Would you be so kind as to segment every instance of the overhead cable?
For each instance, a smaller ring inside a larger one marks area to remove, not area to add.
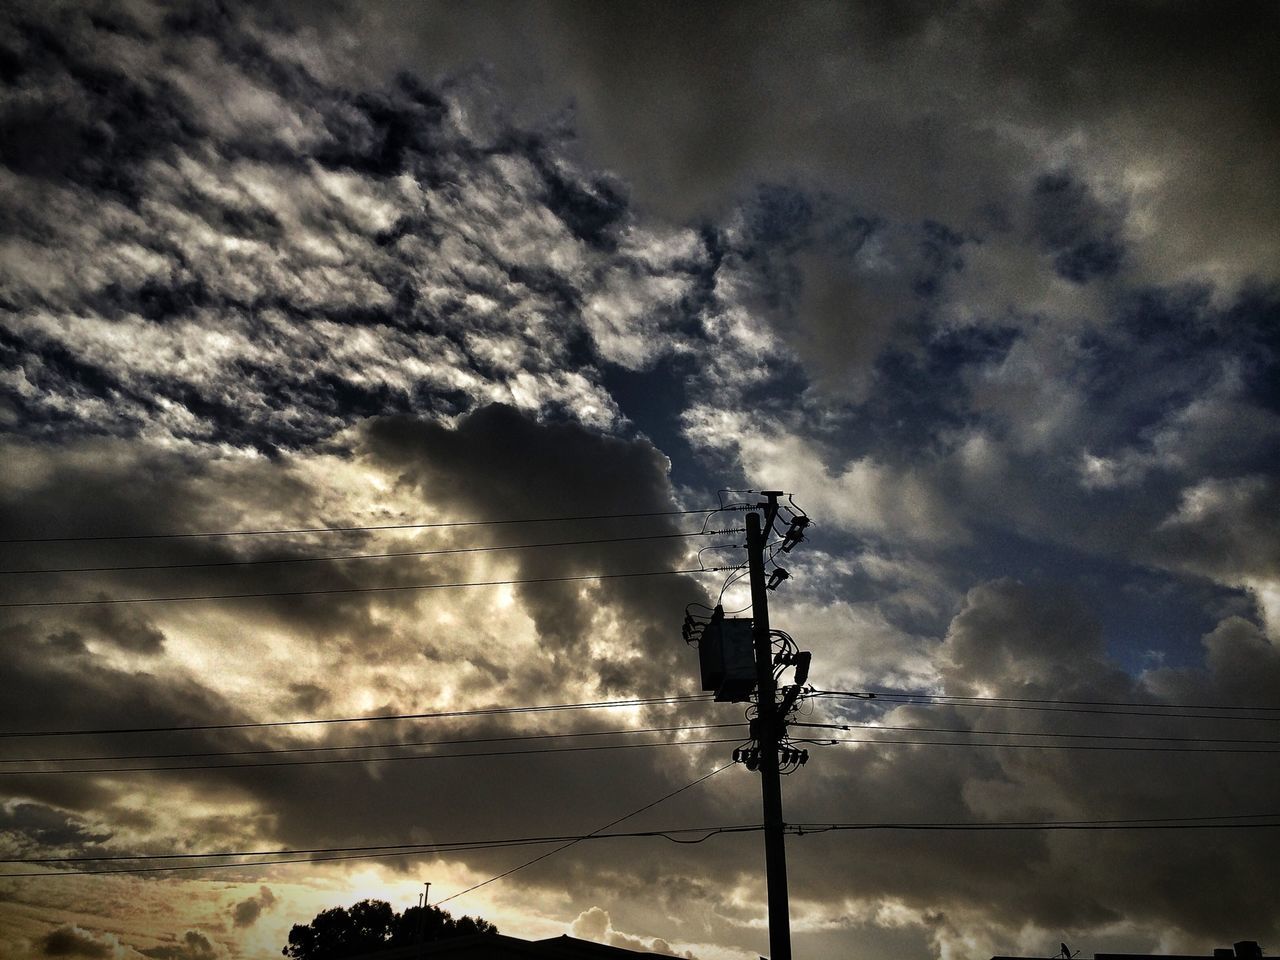
[[[1121,820],[1037,821],[1000,822],[996,821],[913,822],[908,821],[836,823],[830,824],[787,824],[787,832],[797,835],[813,834],[837,831],[970,831],[981,832],[1006,831],[1107,830],[1267,829],[1280,828],[1280,813],[1188,818],[1148,818]],[[1267,822],[1242,822],[1246,820],[1264,820]]]
[[[238,857],[297,856],[355,852],[396,855],[459,848],[477,849],[528,844],[550,843],[578,839],[623,838],[695,834],[711,834],[728,831],[748,831],[759,828],[756,824],[672,828],[634,832],[605,834],[599,831],[588,834],[513,837],[509,838],[395,843],[375,845],[337,846],[227,851],[50,856],[30,857],[0,857],[0,863],[23,864],[92,863],[142,861],[183,861],[233,858]],[[688,788],[691,784],[666,795],[665,800]]]
[[[708,567],[613,573],[504,579],[421,584],[308,589],[304,590],[175,595],[155,597],[102,597],[67,600],[0,602],[0,608],[22,608],[200,601],[396,592],[541,583],[598,581],[718,572],[726,568]]]
[[[84,756],[0,758],[0,763],[83,763],[137,760],[186,759],[208,757],[227,757],[310,753],[502,742],[612,736],[666,732],[678,732],[747,726],[745,722],[681,725],[675,726],[532,734],[520,734],[440,740],[392,741],[369,743],[248,749],[225,751]]]
[[[342,764],[377,764],[394,762],[505,757],[584,752],[675,746],[686,747],[740,742],[740,738],[728,738],[650,741],[631,743],[621,743],[448,753],[405,754],[370,757],[352,757],[267,761],[254,761],[217,764],[179,764],[146,766],[66,768],[25,770],[0,770],[0,777],[13,777],[83,775],[227,770],[231,769],[327,766]]]
[[[1195,713],[1162,711],[1163,704],[1145,704],[1152,709],[1142,710],[1128,709],[1120,705],[1115,708],[1108,706],[1056,706],[1057,701],[1014,703],[1004,702],[999,698],[985,699],[973,698],[959,703],[931,695],[890,695],[848,691],[815,691],[812,696],[830,699],[850,699],[872,704],[881,703],[899,705],[942,706],[958,708],[1003,710],[1114,716],[1135,716],[1178,719],[1273,722],[1280,721],[1280,716],[1247,716],[1236,713]],[[1265,706],[1252,707],[1232,706],[1223,708],[1205,707],[1198,709],[1226,709],[1240,711],[1274,711],[1280,708]],[[1170,710],[1188,710],[1190,706],[1170,705]]]
[[[731,761],[669,793],[601,826],[587,835],[570,840],[556,848],[442,899],[437,901],[434,906],[439,906],[489,884],[496,882],[540,861],[544,860],[584,840],[599,837],[605,830],[652,808],[679,794],[696,786],[734,765]],[[762,828],[751,827],[753,830]]]
[[[1246,738],[1211,738],[1138,734],[1100,734],[1033,731],[1015,731],[975,728],[935,727],[870,723],[822,723],[791,721],[788,726],[796,727],[843,730],[863,729],[875,731],[884,730],[901,732],[940,733],[962,735],[986,735],[1031,738],[1144,741],[1213,744],[1233,744],[1280,745],[1280,739]]]
[[[102,534],[15,538],[0,538],[0,544],[22,544],[68,542],[88,542],[257,536],[342,533],[410,529],[428,529],[437,528],[587,521],[707,514],[735,509],[731,507],[710,507],[697,509],[627,512],[620,513],[560,516],[462,520],[364,525],[225,530],[217,531]]]
[[[587,840],[634,838],[660,838],[679,843],[697,843],[718,835],[757,832],[763,828],[756,825],[681,828],[606,834],[597,832],[577,836],[430,844],[413,844],[372,847],[336,848],[377,852],[314,854],[286,858],[222,863],[206,863],[82,870],[0,873],[0,880],[23,878],[53,878],[73,876],[126,875],[196,871],[224,868],[239,868],[352,860],[386,859],[405,856],[478,851],[554,843],[562,843],[560,847],[489,880],[437,902],[443,903],[486,883],[493,882],[522,868],[556,853],[570,845]],[[692,786],[720,770],[716,771],[614,822],[618,823]],[[51,860],[1,861],[16,863],[43,863],[68,862]],[[152,860],[166,858],[141,856],[122,858]],[[695,840],[680,840],[685,835],[698,835]],[[236,856],[236,854],[211,854],[212,857]]]
[[[1136,701],[1088,700],[990,696],[969,696],[924,692],[902,691],[846,691],[814,690],[813,695],[873,700],[889,700],[895,702],[902,699],[947,702],[954,701],[983,703],[1000,702],[1004,703],[1128,707],[1153,707],[1195,710],[1204,709],[1238,711],[1280,711],[1280,705],[1250,705],[1214,703],[1163,703],[1147,701]]]
[[[992,748],[1034,750],[1063,750],[1117,752],[1148,752],[1194,754],[1280,754],[1280,748],[1250,748],[1216,747],[1211,748],[1101,744],[1045,744],[907,739],[851,738],[811,739],[795,738],[797,742],[824,744],[862,744],[936,746],[974,748]]]
[[[0,570],[0,575],[68,574],[108,572],[124,572],[235,567],[418,557],[474,553],[649,541],[723,535],[731,531],[712,530],[673,533],[513,544],[442,548],[427,550],[350,554],[243,559],[191,562],[17,569]]]
[[[50,857],[0,858],[0,864],[43,865],[138,861],[226,859],[237,857],[273,857],[246,862],[182,864],[86,870],[45,871],[0,874],[0,879],[65,877],[70,876],[132,874],[270,866],[343,860],[378,859],[506,848],[551,843],[563,844],[557,849],[437,902],[436,906],[545,858],[573,843],[594,840],[637,838],[661,838],[676,842],[702,842],[716,835],[760,832],[761,825],[748,824],[605,833],[607,826],[588,834],[558,836],[366,846],[198,853]],[[1015,821],[878,821],[786,824],[785,831],[796,837],[843,831],[954,831],[958,832],[1143,830],[1280,829],[1280,812],[1183,817],[1161,817],[1122,819]],[[728,764],[613,822],[617,824],[703,781],[733,765]]]
[[[688,695],[665,695],[624,699],[536,705],[499,706],[460,710],[351,716],[331,718],[313,718],[267,721],[249,721],[165,726],[98,728],[28,731],[1,731],[0,738],[17,738],[161,733],[316,725],[508,715],[547,712],[634,707],[711,701],[713,694],[692,694]]]

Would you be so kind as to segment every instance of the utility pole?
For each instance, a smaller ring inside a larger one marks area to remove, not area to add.
[[[425,933],[426,915],[428,907],[430,882],[424,882],[424,892],[419,895],[419,908],[418,925],[414,937],[417,947],[417,955],[421,957],[425,947]]]
[[[761,774],[769,936],[771,960],[791,960],[789,906],[780,775],[794,771],[808,762],[808,751],[797,747],[787,738],[787,719],[797,702],[811,690],[806,686],[812,655],[799,649],[787,631],[770,629],[767,594],[789,578],[788,572],[773,561],[778,552],[785,555],[806,539],[805,532],[812,521],[790,501],[789,525],[782,537],[770,543],[778,516],[780,491],[761,491],[767,501],[751,506],[732,505],[721,509],[748,509],[745,526],[752,618],[726,618],[722,606],[688,605],[682,635],[685,641],[698,647],[702,689],[715,691],[715,702],[754,702],[754,717],[749,707],[751,745],[735,748],[732,759]],[[777,680],[785,669],[794,669],[793,683],[780,688]],[[693,606],[712,611],[709,616],[692,612]],[[776,545],[775,549],[765,556],[766,548]],[[766,576],[766,562],[773,567]]]
[[[771,529],[777,512],[778,491],[764,491],[769,503],[763,504],[766,514],[764,526],[758,513],[748,513],[746,517],[747,544],[757,681],[757,715],[752,733],[759,742],[765,848],[770,960],[791,960],[789,904],[778,749],[782,732],[777,707],[764,561],[765,529]]]

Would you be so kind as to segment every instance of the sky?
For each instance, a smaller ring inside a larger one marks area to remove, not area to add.
[[[688,603],[746,607],[742,510],[771,488],[814,521],[770,598],[772,623],[813,654],[813,688],[880,697],[806,697],[798,718],[850,730],[793,729],[811,758],[782,784],[788,823],[880,826],[787,838],[794,956],[962,960],[1074,950],[1203,953],[1245,938],[1280,945],[1280,830],[1256,825],[1280,808],[1275,710],[1280,706],[1280,9],[1271,3],[1154,2],[562,3],[15,2],[0,16],[0,867],[0,953],[6,957],[219,960],[277,957],[292,924],[369,896],[410,907],[421,892],[519,937],[573,936],[705,960],[746,960],[768,951],[759,833],[592,839],[468,893],[548,846],[215,867],[198,860],[34,860],[421,844],[587,834],[661,799],[610,830],[640,832],[759,823],[758,775],[730,763],[745,705],[699,700],[698,653],[680,638]],[[1161,830],[901,830],[889,823],[1003,824],[1153,819],[1182,821]],[[664,702],[511,714],[475,710],[639,699]],[[284,726],[281,721],[470,712],[463,716]],[[361,752],[251,753],[389,742],[427,744]],[[264,768],[283,759],[355,759]]]

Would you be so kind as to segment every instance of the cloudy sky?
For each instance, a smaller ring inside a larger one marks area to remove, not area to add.
[[[829,691],[932,694],[932,700],[809,698],[806,722],[872,725],[792,734],[900,742],[810,745],[810,764],[783,782],[790,823],[996,823],[1182,819],[1163,830],[851,831],[788,839],[795,956],[966,960],[1055,950],[1201,952],[1244,938],[1280,945],[1280,830],[1252,825],[1280,809],[1277,716],[1280,685],[1280,15],[1274,3],[552,3],[9,3],[0,17],[0,519],[0,954],[11,957],[225,960],[278,956],[291,924],[370,895],[407,908],[429,880],[432,900],[453,896],[549,847],[215,868],[199,861],[31,860],[435,843],[588,834],[726,764],[743,706],[691,700],[616,708],[292,726],[260,723],[698,695],[697,655],[679,636],[686,603],[715,603],[726,573],[672,573],[742,563],[742,512],[702,512],[782,488],[816,523],[773,598],[772,620],[814,656],[811,684]],[[746,832],[682,846],[654,837],[585,842],[445,905],[523,937],[572,935],[711,960],[745,960],[767,951],[760,835]],[[737,765],[612,828],[639,831],[759,822],[757,777]],[[425,741],[427,746],[282,754],[246,752]],[[184,872],[81,874],[182,863]],[[353,758],[270,770],[244,763]],[[496,756],[370,761],[445,752]],[[232,767],[130,772],[124,766]]]

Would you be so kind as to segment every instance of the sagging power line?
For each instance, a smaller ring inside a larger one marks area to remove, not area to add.
[[[366,715],[324,718],[306,718],[270,721],[240,721],[184,725],[23,731],[0,731],[0,738],[18,738],[113,735],[266,728],[412,720],[426,720],[515,715],[548,712],[627,708],[711,701],[712,696],[703,694],[673,694],[615,700],[591,701],[551,704],[488,707],[458,710]]]
[[[240,868],[349,860],[383,859],[510,848],[554,843],[568,845],[591,840],[662,838],[675,843],[700,843],[719,835],[763,832],[763,824],[739,824],[603,833],[607,826],[587,834],[336,847],[220,852],[18,858],[0,858],[0,863],[23,865],[210,860],[243,857],[272,857],[246,862],[182,864],[101,869],[0,873],[0,879],[47,878],[94,875],[121,875]],[[1241,830],[1280,829],[1280,812],[1179,817],[1159,817],[1116,819],[1017,821],[905,821],[813,822],[785,824],[785,833],[797,837],[839,832],[899,831],[990,832]],[[621,822],[713,776],[733,764],[728,764],[617,820]],[[560,851],[555,850],[437,902],[442,904]]]
[[[478,519],[360,525],[220,530],[222,531],[130,533],[55,536],[0,539],[0,545],[50,543],[248,537],[317,534],[315,535],[396,530],[570,522],[582,522],[621,519],[701,515],[736,509],[732,507],[719,506],[705,508],[628,512],[601,514],[491,519]]]
[[[1274,712],[1280,709],[1272,706],[1245,706],[1203,707],[1199,709],[1221,709],[1239,712],[1221,714],[1188,712],[1189,706],[1172,706],[1164,711],[1161,704],[1145,704],[1149,709],[1128,709],[1125,703],[1117,702],[1114,709],[1104,701],[1091,701],[1097,706],[1071,706],[1072,701],[1037,701],[1005,702],[1007,698],[966,698],[955,702],[944,695],[926,694],[884,694],[862,691],[836,691],[812,690],[806,696],[816,699],[852,700],[873,704],[940,706],[962,709],[984,709],[1109,716],[1136,716],[1153,718],[1269,722],[1280,722],[1280,714],[1273,716],[1245,716],[1246,712]]]
[[[601,826],[591,833],[580,837],[571,839],[554,849],[524,862],[501,873],[468,887],[463,890],[437,901],[434,905],[438,907],[442,904],[451,901],[491,883],[497,882],[519,871],[544,860],[584,840],[598,838],[609,828],[634,817],[702,783],[718,774],[733,764],[725,764],[663,796]],[[701,842],[709,838],[709,834],[694,842]]]
[[[925,691],[918,692],[901,690],[854,691],[813,690],[813,696],[834,696],[891,702],[984,703],[999,703],[1157,708],[1187,710],[1268,711],[1280,712],[1280,705],[1249,705],[1213,703],[1164,703],[1149,701],[1120,701],[1063,699],[942,694]]]
[[[1280,749],[1271,748],[1185,747],[1102,744],[1038,744],[999,742],[952,741],[908,739],[856,738],[827,739],[823,738],[795,741],[821,745],[852,744],[897,746],[905,745],[946,747],[1030,750],[1128,752],[1231,755],[1236,754],[1279,754]]]
[[[420,847],[402,847],[378,848],[381,852],[306,855],[294,858],[186,865],[173,865],[83,870],[0,873],[0,880],[26,878],[55,878],[75,876],[128,875],[182,872],[339,861],[388,859],[414,855],[467,852],[557,843],[562,843],[566,846],[586,840],[655,837],[678,843],[699,843],[718,835],[761,831],[761,827],[753,825],[701,828],[677,828],[666,830],[611,834],[590,834],[502,841],[484,841]],[[485,882],[492,882],[559,851],[555,850]],[[436,903],[442,903],[470,891],[462,891]],[[680,835],[697,835],[697,839],[681,840]]]
[[[0,602],[0,608],[25,608],[110,605],[117,604],[171,603],[197,601],[209,601],[401,592],[527,584],[597,581],[677,575],[692,575],[719,572],[724,568],[685,568],[665,570],[501,579],[421,584],[371,586],[209,594],[191,594],[150,597],[103,597],[59,600]]]
[[[219,763],[166,764],[146,766],[97,766],[0,770],[0,777],[14,777],[154,773],[389,763],[393,762],[508,757],[566,753],[581,753],[670,746],[689,747],[741,742],[740,738],[702,738],[602,744],[596,745],[416,754],[403,754]],[[791,738],[779,748],[780,766],[793,769],[806,763],[809,755],[795,744],[822,745],[914,746],[1033,750],[1084,751],[1232,755],[1280,755],[1280,749],[1218,747],[1025,743],[869,738]],[[312,748],[293,748],[190,755],[195,756],[231,756],[296,753],[311,750],[368,750],[374,746],[335,746]],[[759,769],[761,758],[759,748],[742,747],[734,751],[734,761],[746,764],[749,769]],[[29,764],[59,762],[54,760],[9,758],[0,762]],[[696,726],[682,729],[751,726],[747,723]],[[478,742],[474,740],[424,741],[421,744],[450,744]],[[383,748],[414,746],[413,741],[395,744],[383,744]],[[480,738],[484,740],[541,739],[536,737]],[[157,755],[157,759],[188,756],[183,754]],[[91,763],[98,758],[81,758],[78,762]],[[579,733],[543,736],[584,736]],[[644,730],[615,732],[640,733]]]
[[[20,777],[141,773],[157,773],[191,771],[208,771],[252,768],[260,770],[267,769],[362,764],[377,764],[398,762],[528,756],[567,753],[581,753],[657,747],[687,747],[738,742],[738,738],[714,738],[710,739],[663,740],[634,743],[622,743],[447,753],[407,754],[385,756],[239,762],[216,764],[173,764],[145,766],[43,769],[27,770],[0,770],[0,777]]]
[[[739,531],[729,530],[706,530],[618,537],[595,538],[512,544],[454,547],[424,550],[314,556],[302,556],[166,563],[34,568],[0,570],[0,576],[126,572],[192,569],[235,568],[252,566],[410,558],[593,545],[646,542],[726,535]]]
[[[333,752],[518,741],[551,740],[747,727],[745,722],[733,723],[715,723],[548,733],[522,733],[438,740],[399,740],[368,743],[334,744],[194,752],[149,753],[0,758],[0,764],[29,763],[99,763],[119,761],[210,758]],[[999,736],[1015,738],[1166,742],[1206,746],[1215,745],[1280,746],[1280,739],[1166,736],[1145,734],[1101,734],[932,727],[863,723],[818,723],[791,721],[789,726],[814,729],[855,730],[950,734],[972,736]],[[843,742],[896,742],[876,739],[840,741]],[[1188,752],[1212,752],[1192,749]]]
[[[1229,744],[1280,745],[1280,739],[1199,737],[1152,735],[1148,734],[1111,734],[997,730],[985,728],[933,727],[871,723],[820,723],[793,721],[790,726],[820,729],[886,731],[970,735],[987,735],[1012,737],[1070,739],[1172,742],[1195,744]]]
[[[23,731],[0,731],[1,738],[87,736],[146,733],[157,733],[379,722],[406,720],[428,720],[548,712],[674,705],[714,701],[714,693],[667,694],[615,700],[485,707],[475,709],[292,719],[271,721],[233,721],[198,724],[117,728],[88,728]],[[924,728],[915,726],[841,721],[825,724],[793,721],[794,726],[840,729],[871,729],[1013,735],[1011,731],[956,728]],[[1034,731],[1017,734],[1040,736],[1076,736],[1099,739],[1187,740],[1192,738],[1139,735],[1076,734]],[[802,694],[805,699],[820,697],[844,697],[864,699],[872,695],[858,692],[807,690]],[[1231,738],[1193,738],[1206,742],[1229,743],[1280,743],[1280,741]],[[1144,714],[1139,715],[1183,719],[1200,719],[1200,714]],[[1088,701],[1099,706],[1127,706],[1125,701]],[[965,700],[998,702],[1007,698],[986,698],[970,697]],[[1277,709],[1257,706],[1239,706],[1240,711]],[[1034,702],[1050,705],[1072,702],[1046,699]],[[1186,708],[1186,704],[1169,704],[1170,708]],[[922,693],[911,696],[928,697],[934,695]],[[1222,709],[1216,704],[1205,709]]]
[[[329,752],[466,744],[613,736],[666,732],[681,732],[746,726],[746,723],[720,723],[571,732],[513,734],[440,740],[405,740],[374,743],[336,744],[234,750],[224,751],[102,755],[83,755],[64,757],[40,757],[0,758],[0,764],[25,763],[80,763],[140,760],[185,759]]]

